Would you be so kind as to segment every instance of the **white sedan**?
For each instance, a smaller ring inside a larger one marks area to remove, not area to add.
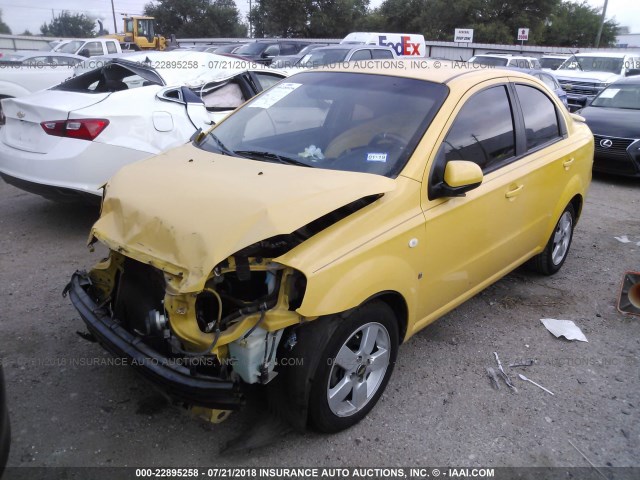
[[[285,77],[286,73],[271,70],[242,60],[201,52],[174,51],[170,52],[144,52],[120,58],[88,59],[78,70],[78,75],[52,88],[20,98],[2,100],[6,123],[0,131],[0,175],[7,183],[54,200],[72,200],[83,197],[98,201],[102,193],[100,188],[121,167],[186,143],[199,128],[205,129],[221,120],[242,103]]]

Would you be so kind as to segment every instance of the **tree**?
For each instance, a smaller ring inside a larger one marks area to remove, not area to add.
[[[589,6],[585,1],[581,3],[575,2],[565,2],[561,4],[554,10],[547,23],[544,42],[543,44],[570,47],[593,47],[601,19],[600,9]],[[601,47],[615,46],[618,27],[616,22],[609,20],[604,23],[600,43]]]
[[[312,0],[260,0],[256,7],[252,9],[251,17],[256,37],[306,37],[308,29],[308,18],[311,10]]]
[[[10,28],[9,27],[2,19],[2,11],[0,8],[0,34],[10,34],[12,33]]]
[[[41,32],[44,36],[59,37],[95,37],[95,21],[84,14],[72,14],[67,11],[63,11],[48,24],[45,22],[40,28]]]
[[[150,3],[146,5],[144,11],[146,15],[155,17],[157,30],[166,36],[173,34],[179,37],[244,37],[247,33],[247,27],[240,22],[240,15],[234,0],[159,0],[156,4]]]
[[[362,18],[366,16],[368,9],[369,0],[316,0],[311,3],[308,21],[307,36],[313,38],[340,38],[357,29],[356,27],[360,22]]]

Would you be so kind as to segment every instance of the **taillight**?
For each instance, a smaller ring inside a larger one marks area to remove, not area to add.
[[[91,141],[95,139],[109,124],[109,120],[105,119],[75,119],[71,120],[47,121],[41,123],[42,128],[47,134],[55,136],[80,139]]]

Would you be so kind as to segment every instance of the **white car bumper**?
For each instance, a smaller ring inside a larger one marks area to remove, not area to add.
[[[61,139],[53,149],[46,153],[29,152],[11,147],[0,140],[0,175],[8,182],[28,191],[52,198],[72,198],[74,194],[83,195],[102,196],[101,186],[105,183],[123,166],[150,157],[152,153],[113,145],[74,139]]]

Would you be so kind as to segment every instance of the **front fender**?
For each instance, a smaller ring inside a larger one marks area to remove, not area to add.
[[[409,320],[413,317],[417,302],[417,287],[420,261],[412,261],[411,254],[408,258],[394,255],[376,254],[370,251],[338,263],[333,264],[307,277],[307,287],[304,300],[297,312],[304,317],[315,317],[339,313],[356,307],[382,292],[397,292],[406,302]]]

